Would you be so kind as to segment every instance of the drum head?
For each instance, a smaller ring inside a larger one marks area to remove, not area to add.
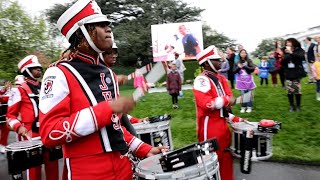
[[[241,132],[244,131],[251,129],[255,132],[254,133],[258,132],[257,130],[258,126],[258,122],[250,122],[250,125],[249,123],[241,122],[237,122],[239,123],[234,123],[233,122],[232,127],[235,132],[243,133]]]
[[[26,141],[21,141],[12,143],[5,147],[9,151],[15,151],[15,150],[19,151],[24,149],[28,149],[36,147],[41,147],[42,145],[42,144],[41,140],[34,140],[30,141],[28,140],[24,140]]]
[[[160,121],[162,122],[150,123],[143,123],[145,122],[137,123],[133,124],[133,126],[138,134],[143,134],[147,133],[156,132],[163,130],[166,130],[170,128],[170,121]]]
[[[153,156],[152,156],[141,161],[136,169],[136,175],[141,178],[146,179],[157,179],[161,180],[167,179],[165,180],[174,179],[195,179],[198,177],[206,177],[205,170],[203,163],[199,163],[195,165],[191,166],[185,168],[170,172],[165,172],[163,171],[159,160],[161,156],[161,154]],[[204,155],[203,157],[206,169],[208,170],[210,175],[212,175],[219,172],[219,167],[216,153],[211,153],[208,155]],[[199,178],[202,179],[204,178]]]

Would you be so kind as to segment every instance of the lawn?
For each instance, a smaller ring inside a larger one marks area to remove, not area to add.
[[[320,109],[320,102],[315,100],[315,85],[306,85],[307,78],[303,79],[302,86],[302,103],[301,112],[296,112],[290,113],[288,110],[289,105],[287,100],[286,91],[280,87],[264,86],[259,85],[259,78],[255,76],[257,87],[254,92],[254,109],[252,113],[240,114],[240,104],[233,107],[233,113],[251,121],[259,121],[262,119],[270,119],[282,122],[282,129],[273,138],[273,155],[272,160],[290,162],[300,162],[316,164],[320,164],[320,117],[319,113]],[[166,93],[157,93],[147,94],[145,102],[138,102],[136,108],[130,113],[137,117],[144,117],[164,114],[167,113],[172,115],[171,126],[174,148],[180,148],[188,144],[196,142],[195,105],[193,99],[193,94],[190,89],[184,92],[185,97],[179,100],[179,109],[172,109],[171,102],[171,97]],[[127,86],[120,89],[122,95],[128,95],[132,93],[133,89]],[[193,71],[195,66],[186,63],[187,68]],[[187,78],[191,79],[193,72],[189,72]],[[238,96],[239,92],[234,90],[234,96]],[[271,77],[268,82],[271,83]]]

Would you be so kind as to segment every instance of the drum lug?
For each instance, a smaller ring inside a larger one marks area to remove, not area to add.
[[[30,158],[30,153],[31,152],[27,151],[26,150],[27,158]]]

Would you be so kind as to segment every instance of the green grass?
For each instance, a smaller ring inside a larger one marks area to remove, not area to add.
[[[290,113],[288,110],[289,107],[285,89],[284,91],[281,87],[272,88],[269,84],[269,87],[259,85],[259,77],[255,76],[257,87],[254,93],[254,109],[252,113],[248,114],[240,114],[240,105],[233,106],[233,113],[242,117],[247,118],[251,121],[259,121],[262,119],[270,119],[282,122],[282,129],[273,138],[273,155],[272,160],[289,162],[320,163],[320,117],[319,113],[320,102],[315,100],[315,85],[305,85],[307,78],[302,81],[302,105],[300,114],[296,112]],[[172,115],[171,123],[171,127],[174,145],[175,148],[179,148],[197,141],[196,136],[195,109],[192,90],[184,91],[185,98],[179,100],[179,109],[173,110],[171,104],[171,97],[166,93],[157,93],[147,94],[145,102],[138,102],[136,108],[130,113],[139,118],[150,116],[159,115],[167,113]],[[127,86],[126,89],[121,88],[122,95],[129,95],[134,91]],[[195,63],[186,63],[188,70],[193,69]],[[186,79],[193,79],[193,72],[190,72]],[[238,96],[239,92],[234,90],[234,96]],[[268,82],[271,83],[271,77]]]

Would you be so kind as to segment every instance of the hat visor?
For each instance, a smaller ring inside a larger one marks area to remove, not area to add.
[[[105,22],[107,22],[109,27],[112,23],[113,22],[109,19],[108,19],[106,15],[98,14],[94,14],[96,15],[90,16],[90,19],[84,23],[87,23],[85,24],[90,23]]]
[[[214,59],[208,59],[211,61],[221,61],[222,63],[223,59],[221,58],[216,58]]]

